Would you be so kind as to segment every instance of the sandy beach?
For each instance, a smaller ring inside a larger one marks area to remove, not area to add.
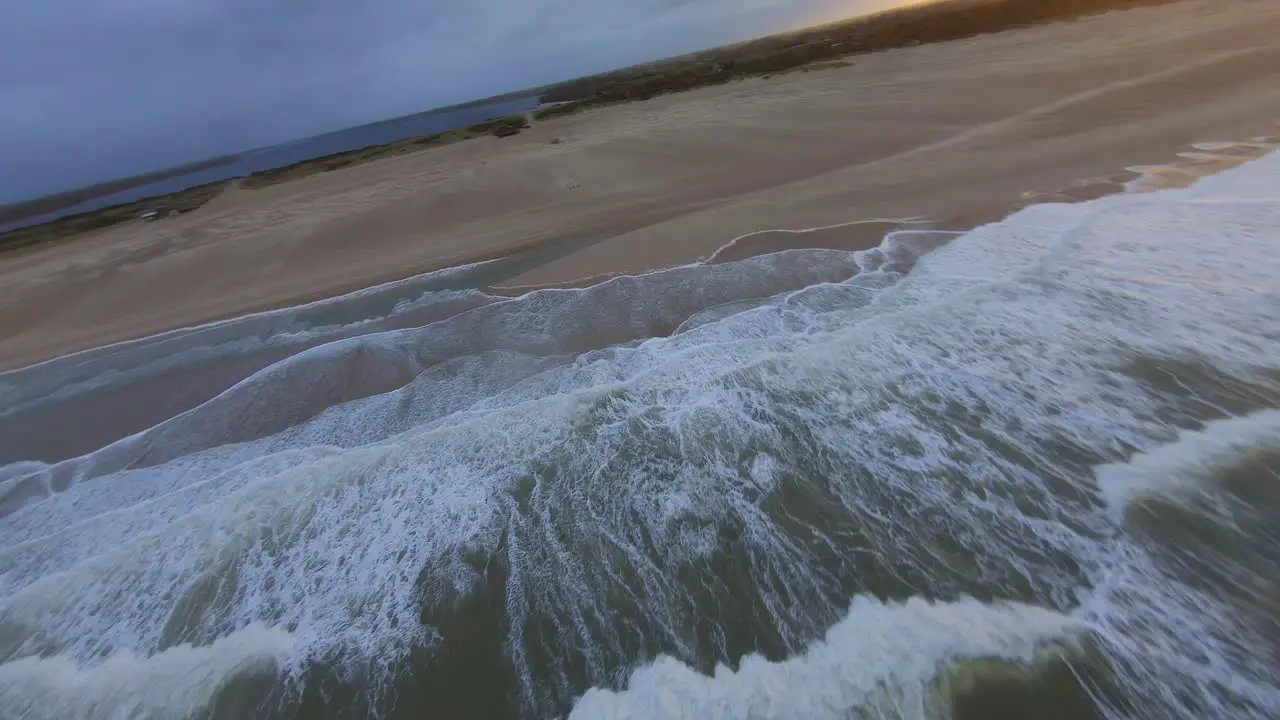
[[[530,261],[491,281],[500,289],[564,283],[703,260],[736,236],[768,229],[796,229],[874,219],[924,217],[940,226],[965,227],[1001,217],[1029,198],[1112,193],[1133,176],[1128,166],[1168,162],[1191,144],[1275,134],[1280,116],[1280,2],[1191,1],[955,42],[855,57],[849,67],[749,80],[548,121],[512,139],[487,138],[255,190],[233,189],[189,216],[150,224],[132,223],[97,234],[0,256],[0,368],[15,368],[74,351],[174,328],[325,297],[435,269],[537,249]],[[761,246],[822,244],[822,233],[771,238]]]

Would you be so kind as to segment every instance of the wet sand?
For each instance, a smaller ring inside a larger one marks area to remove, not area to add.
[[[1275,134],[1280,113],[1280,2],[1191,1],[955,42],[854,58],[852,67],[750,80],[549,121],[514,138],[479,140],[255,190],[233,190],[188,216],[150,224],[131,224],[71,241],[0,256],[0,368],[15,368],[74,351],[175,328],[308,301],[448,266],[525,252],[525,259],[485,278],[486,284],[510,290],[641,271],[708,258],[733,237],[770,229],[797,229],[876,219],[926,218],[936,226],[965,227],[1000,217],[1038,195],[1112,193],[1133,177],[1125,167],[1166,163],[1194,143]],[[736,247],[738,253],[822,243],[823,233],[756,237]]]

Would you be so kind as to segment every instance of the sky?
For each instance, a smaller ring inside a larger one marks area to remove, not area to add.
[[[0,3],[0,204],[212,156],[296,139],[310,135],[868,11],[893,4],[892,0],[18,0]]]

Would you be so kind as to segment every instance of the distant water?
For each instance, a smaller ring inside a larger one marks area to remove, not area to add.
[[[0,376],[0,397],[10,412],[28,412],[55,395],[161,377],[208,358],[275,350],[285,355],[204,404],[98,451],[56,463],[20,462],[0,466],[0,708],[22,718],[521,718],[1280,718],[1280,153],[1179,189],[1113,196],[1078,204],[1040,204],[959,237],[928,231],[895,231],[874,251],[795,250],[616,279],[585,289],[540,291],[509,300],[466,288],[484,264],[427,275],[334,300],[122,344]],[[412,326],[386,330],[393,317],[418,319]]]
[[[474,124],[499,117],[527,112],[538,105],[536,95],[469,107],[429,111],[316,136],[296,141],[243,152],[233,162],[95,198],[61,210],[6,224],[0,223],[0,232],[19,227],[38,224],[66,216],[180,191],[192,187],[248,175],[254,172],[282,167],[324,156],[392,142]]]

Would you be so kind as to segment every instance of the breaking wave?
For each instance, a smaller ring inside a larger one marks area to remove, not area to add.
[[[340,300],[143,340],[0,375],[10,428],[57,404],[126,388],[145,405],[147,381],[173,373],[209,397],[166,405],[154,422],[82,452],[20,457],[0,470],[0,700],[30,717],[198,716],[363,717],[992,717],[1016,707],[1051,708],[1063,717],[1265,717],[1280,714],[1280,414],[1280,155],[1273,155],[1178,190],[1115,196],[1072,205],[1043,204],[959,237],[923,229],[895,231],[874,251],[792,250],[499,299],[467,288],[446,274],[383,290],[393,303]],[[210,380],[204,373],[267,344],[279,351]]]

